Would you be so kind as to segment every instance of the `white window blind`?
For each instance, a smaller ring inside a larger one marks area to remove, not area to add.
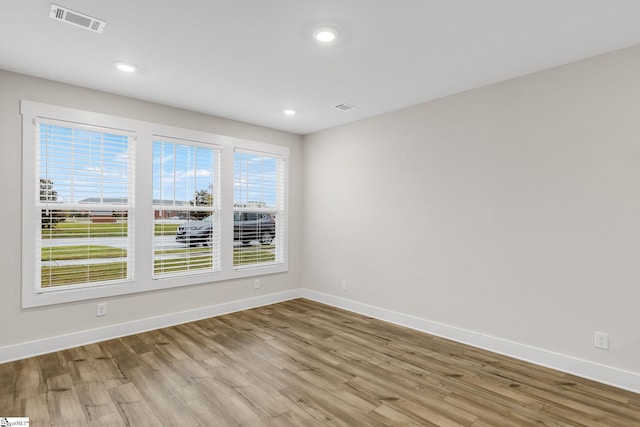
[[[185,275],[197,273],[208,273],[220,270],[220,190],[219,186],[220,154],[219,148],[190,142],[169,140],[165,139],[153,141],[153,172],[154,244],[154,277],[173,275]]]
[[[275,264],[282,263],[286,228],[286,187],[286,159],[280,156],[254,151],[236,149],[234,155],[234,267],[238,269],[264,264]]]
[[[36,210],[35,272],[37,293],[72,288],[103,285],[131,281],[133,276],[133,229],[131,220],[134,207],[134,134],[113,129],[52,120],[36,119],[36,183],[38,187],[34,206]]]

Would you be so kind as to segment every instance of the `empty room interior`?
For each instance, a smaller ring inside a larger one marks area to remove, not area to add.
[[[4,183],[0,259],[0,421],[0,425],[77,426],[617,426],[640,426],[640,3],[634,0],[488,1],[402,0],[398,2],[273,0],[156,2],[152,1],[7,0],[0,21],[0,175]]]

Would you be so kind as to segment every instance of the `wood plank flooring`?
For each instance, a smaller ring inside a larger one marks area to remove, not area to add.
[[[540,367],[306,300],[300,299],[0,365],[0,416],[30,416],[31,426],[349,426],[466,426],[470,427],[507,426],[604,426],[625,427],[640,426],[640,395]]]

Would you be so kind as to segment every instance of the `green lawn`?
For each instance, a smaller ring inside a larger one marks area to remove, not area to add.
[[[85,259],[108,258],[119,258],[127,256],[127,251],[124,249],[116,248],[109,246],[85,245],[80,245],[76,246],[70,246],[50,247],[42,248],[42,261],[51,261],[68,260]]]
[[[198,269],[207,269],[212,267],[211,259],[209,255],[203,255],[201,256],[181,257],[157,260],[154,261],[154,272],[157,274],[161,272],[171,272]],[[244,250],[241,248],[234,248],[234,266],[275,261],[275,254],[267,250]],[[183,249],[167,250],[160,253],[164,254],[184,254],[207,253],[211,252],[209,248],[187,248]]]
[[[102,281],[122,279],[126,278],[126,262],[115,262],[111,263],[80,265],[76,265],[45,267],[41,267],[41,286],[44,288],[82,283],[88,283]]]
[[[52,229],[42,230],[42,239],[53,238],[75,238],[98,237],[121,237],[127,235],[127,223],[95,223],[73,222],[63,222],[58,224]]]
[[[269,251],[265,250],[259,250],[243,251],[240,249],[234,249],[234,266],[257,263],[271,262],[275,261],[275,254]]]
[[[42,253],[41,261],[77,260],[84,259],[111,258],[119,258],[128,256],[126,250],[109,246],[87,245],[48,247],[41,249]],[[257,250],[248,250],[237,247],[234,251],[234,265],[245,264],[255,262],[273,261],[275,259],[273,254],[268,251],[268,249],[274,249],[272,245],[268,246],[263,246]],[[207,254],[211,252],[211,249],[207,247],[195,247],[191,248],[185,248],[155,251],[155,255],[177,255],[200,254]],[[179,257],[175,259],[187,259]]]
[[[41,283],[43,288],[82,283],[122,279],[126,278],[126,261],[109,263],[100,263],[84,265],[46,266],[41,268]],[[163,251],[156,251],[156,254],[205,254],[195,256],[164,259],[154,261],[154,274],[201,269],[210,269],[212,265],[209,248],[198,247]],[[54,248],[43,248],[42,261],[97,258],[118,258],[126,256],[126,250],[102,246],[67,246]],[[258,263],[273,262],[276,256],[268,250],[234,248],[234,266]]]
[[[59,238],[76,238],[99,237],[122,237],[127,236],[127,223],[97,223],[75,222],[66,222],[66,221],[56,225],[54,229],[46,229],[42,230],[42,239]],[[155,232],[155,236],[174,235],[180,224],[170,223],[161,223],[159,224],[154,224]]]
[[[212,260],[210,256],[204,255],[202,256],[196,256],[185,258],[179,258],[156,260],[154,262],[154,274],[202,269],[212,269]]]
[[[177,229],[180,225],[181,224],[169,223],[158,223],[160,224],[155,224],[155,235],[158,236],[175,235]]]
[[[174,249],[168,249],[156,251],[155,252],[156,255],[162,255],[179,254],[177,255],[186,254],[210,253],[212,248],[206,247],[184,247],[186,248]]]

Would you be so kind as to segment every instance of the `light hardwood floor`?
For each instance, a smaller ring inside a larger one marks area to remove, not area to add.
[[[640,426],[640,395],[635,394],[477,349],[303,299],[300,299],[0,365],[0,416],[29,416],[32,426],[309,426],[333,425],[342,426],[614,426],[625,427]]]

